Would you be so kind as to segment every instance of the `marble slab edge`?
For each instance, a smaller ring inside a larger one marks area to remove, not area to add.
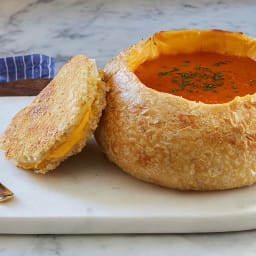
[[[0,234],[139,234],[186,233],[194,233],[238,231],[256,229],[256,222],[255,213],[239,214],[239,215],[207,217],[198,216],[192,217],[149,217],[107,217],[25,217],[6,217],[0,219]]]

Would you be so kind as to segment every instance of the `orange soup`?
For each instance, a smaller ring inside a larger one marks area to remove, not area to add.
[[[224,103],[230,101],[236,96],[244,96],[248,94],[254,94],[256,91],[256,61],[246,57],[241,57],[225,55],[215,53],[201,52],[195,52],[197,53],[172,55],[164,55],[152,60],[147,61],[141,64],[135,71],[135,73],[142,83],[149,87],[161,92],[169,93],[195,101],[199,101],[210,104],[219,103]]]

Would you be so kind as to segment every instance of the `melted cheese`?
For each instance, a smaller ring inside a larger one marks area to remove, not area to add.
[[[40,169],[45,167],[49,161],[55,160],[59,159],[63,157],[80,141],[84,138],[84,130],[89,120],[91,112],[91,110],[89,110],[85,115],[80,123],[74,129],[74,130],[68,138],[65,139],[67,140],[53,150],[47,155],[43,161],[38,164],[18,164],[18,166],[23,168],[26,169]]]
[[[84,129],[88,123],[91,112],[91,110],[89,110],[85,115],[83,119],[80,124],[76,127],[72,133],[64,143],[63,143],[57,148],[50,153],[48,157],[46,157],[46,160],[53,160],[58,159],[62,157],[68,153],[70,149],[74,147],[77,143],[83,139],[84,135]]]

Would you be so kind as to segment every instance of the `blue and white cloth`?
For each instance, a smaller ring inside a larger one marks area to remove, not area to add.
[[[40,54],[33,54],[29,55],[21,56],[8,57],[0,58],[0,83],[5,83],[18,80],[35,79],[50,79],[54,77],[55,67],[55,59],[52,57]]]

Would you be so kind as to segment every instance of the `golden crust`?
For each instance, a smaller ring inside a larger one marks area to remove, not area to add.
[[[65,64],[61,69],[57,75],[49,84],[33,101],[30,105],[18,112],[9,125],[2,137],[0,143],[0,147],[6,151],[6,158],[15,160],[18,166],[44,173],[55,168],[66,158],[81,151],[85,145],[88,138],[95,130],[103,109],[106,105],[105,96],[107,88],[98,71],[94,60],[89,59],[81,55],[77,55],[71,59],[69,63]],[[71,147],[66,154],[56,159],[52,159],[43,164],[49,154],[59,147],[63,142],[67,141],[69,137],[81,121],[88,111],[90,111],[89,119],[87,124],[82,131],[83,135],[81,140]],[[25,167],[32,165],[34,167]]]
[[[171,188],[183,190],[216,190],[227,189],[250,185],[256,182],[256,163],[255,159],[256,141],[256,94],[236,98],[228,103],[220,104],[207,104],[199,102],[190,101],[181,97],[159,92],[149,88],[142,84],[132,71],[147,59],[153,58],[164,53],[170,53],[201,51],[206,51],[231,54],[241,56],[256,57],[256,41],[241,34],[214,30],[203,31],[195,30],[188,31],[162,32],[157,33],[148,39],[140,42],[122,53],[107,64],[105,70],[110,92],[107,97],[108,104],[101,119],[100,125],[96,131],[96,138],[108,158],[128,173],[140,179]]]

